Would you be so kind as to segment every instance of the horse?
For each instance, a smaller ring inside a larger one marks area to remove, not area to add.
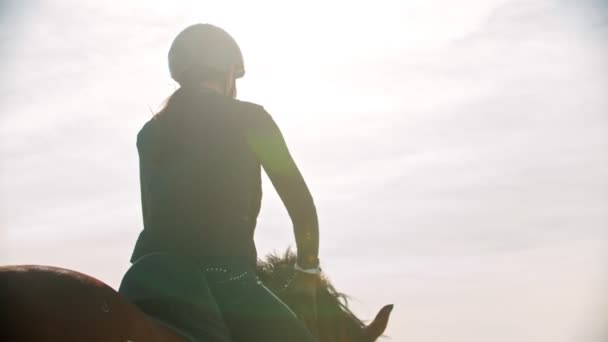
[[[58,267],[42,265],[9,265],[0,267],[0,341],[65,341],[172,342],[187,342],[188,338],[142,311],[112,288],[98,279],[76,271]],[[367,325],[348,308],[348,297],[335,289],[326,275],[322,274],[317,296],[317,325],[308,327],[316,332],[320,342],[372,342],[382,335],[387,325],[393,305],[386,305],[378,313],[372,322]],[[300,314],[310,309],[296,297],[283,290],[294,274],[295,255],[289,250],[282,255],[272,254],[258,262],[256,272],[263,284],[282,300],[301,318]]]

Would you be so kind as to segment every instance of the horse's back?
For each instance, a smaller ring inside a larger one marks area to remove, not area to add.
[[[151,320],[109,286],[94,278],[81,273],[57,267],[33,265],[0,266],[0,341],[38,341],[42,340],[85,341],[182,341],[182,338]]]

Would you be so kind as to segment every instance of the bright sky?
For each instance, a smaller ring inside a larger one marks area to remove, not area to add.
[[[246,59],[247,75],[239,84],[239,98],[264,105],[277,121],[315,197],[321,225],[321,260],[338,289],[354,296],[353,307],[362,318],[371,319],[384,304],[396,304],[386,333],[395,341],[468,341],[601,342],[608,336],[608,255],[608,49],[608,7],[603,0],[321,1],[292,2],[280,1],[4,1],[0,3],[0,65],[3,77],[0,86],[0,265],[32,263],[62,266],[92,275],[117,289],[141,225],[136,133],[176,86],[169,76],[165,58],[172,39],[186,25],[206,21],[223,27],[239,41]],[[294,245],[289,218],[267,180],[256,239],[260,255]]]

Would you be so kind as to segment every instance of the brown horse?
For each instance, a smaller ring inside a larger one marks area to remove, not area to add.
[[[181,342],[187,339],[155,319],[145,314],[110,287],[95,278],[75,271],[51,266],[29,265],[0,266],[0,341],[104,341],[137,342],[144,341]],[[384,306],[371,323],[367,326],[349,310],[345,295],[337,292],[323,275],[318,295],[318,323],[316,328],[321,342],[373,342],[385,331],[392,305]],[[270,256],[258,265],[258,275],[265,285],[277,295],[297,313],[303,311],[302,304],[282,290],[293,274],[294,255],[288,252],[283,256]]]

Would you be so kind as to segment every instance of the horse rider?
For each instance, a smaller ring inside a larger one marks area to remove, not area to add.
[[[316,209],[310,192],[287,147],[282,133],[270,114],[261,105],[237,100],[236,80],[244,76],[245,68],[241,51],[235,40],[223,29],[209,24],[194,24],[181,31],[173,41],[168,56],[170,74],[180,87],[170,96],[161,110],[143,125],[137,136],[143,225],[130,260],[133,264],[123,279],[119,291],[148,315],[173,328],[191,341],[315,341],[314,333],[282,302],[261,284],[255,273],[257,254],[254,242],[254,232],[262,198],[261,169],[265,171],[281,199],[292,221],[297,250],[296,275],[287,288],[314,305],[320,270],[318,257],[319,233]],[[308,319],[314,320],[314,312]]]

